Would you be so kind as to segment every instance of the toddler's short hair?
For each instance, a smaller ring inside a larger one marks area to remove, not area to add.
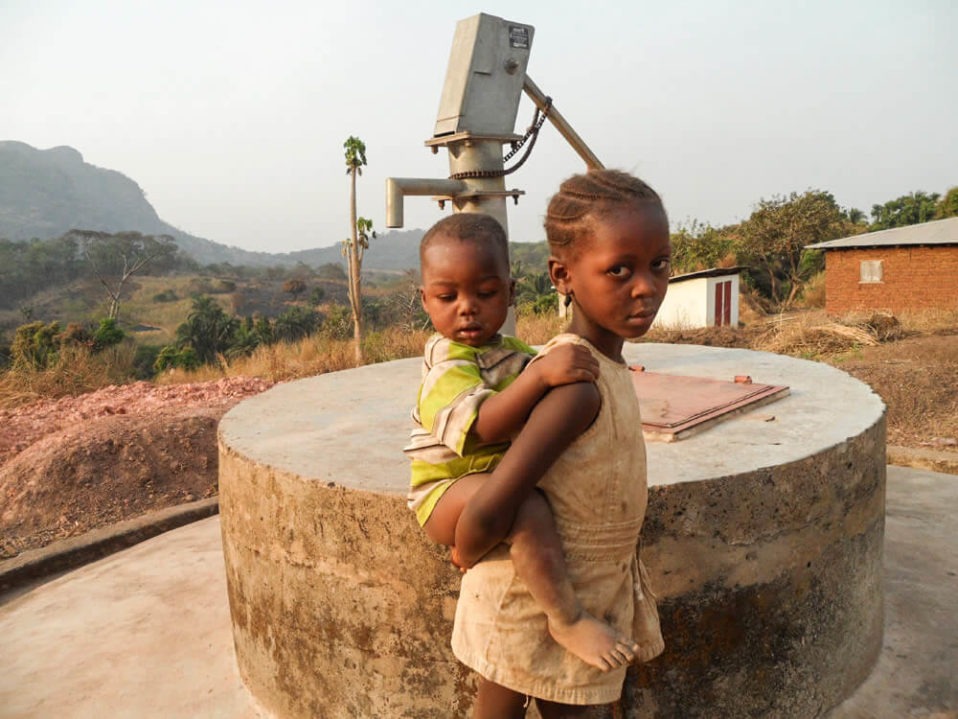
[[[463,241],[491,243],[502,256],[508,267],[509,260],[508,242],[505,231],[500,223],[496,219],[489,215],[481,213],[455,213],[436,222],[424,235],[420,244],[420,262],[422,260],[425,250],[440,237],[449,237]]]

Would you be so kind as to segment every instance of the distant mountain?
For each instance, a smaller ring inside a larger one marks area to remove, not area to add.
[[[167,234],[174,238],[181,250],[202,264],[221,263],[259,267],[303,263],[313,267],[328,263],[345,263],[339,245],[323,248],[286,253],[251,252],[188,234],[160,219],[136,182],[117,171],[100,168],[85,162],[80,152],[65,145],[42,151],[18,141],[0,141],[0,238],[16,241],[55,238],[74,228],[108,232],[137,231],[146,234]],[[418,266],[418,243],[423,233],[420,229],[401,232],[391,232],[372,240],[364,259],[364,270],[399,270]]]
[[[392,230],[384,234],[377,234],[376,238],[370,239],[369,246],[364,255],[362,265],[364,270],[399,271],[419,267],[418,245],[425,231],[419,229],[400,231]],[[283,265],[301,263],[314,267],[328,263],[345,263],[342,253],[342,246],[338,244],[330,247],[299,251],[271,256],[283,259]]]

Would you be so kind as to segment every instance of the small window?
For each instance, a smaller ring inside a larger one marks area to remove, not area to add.
[[[882,260],[869,260],[860,262],[860,283],[881,283],[883,279],[883,264]]]

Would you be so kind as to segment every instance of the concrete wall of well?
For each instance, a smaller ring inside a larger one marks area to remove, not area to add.
[[[880,649],[882,630],[881,559],[884,522],[885,432],[882,403],[866,386],[825,365],[741,350],[642,344],[629,347],[629,359],[656,371],[723,378],[749,373],[756,381],[791,385],[791,396],[680,442],[650,445],[650,503],[642,549],[659,601],[667,647],[664,656],[629,672],[618,717],[814,717],[844,699],[867,675]],[[418,376],[418,360],[405,360],[285,384],[235,407],[220,426],[220,495],[224,550],[237,656],[243,679],[255,698],[278,717],[467,717],[475,689],[475,677],[457,663],[448,646],[459,580],[445,553],[427,542],[404,505],[407,465],[401,453]]]

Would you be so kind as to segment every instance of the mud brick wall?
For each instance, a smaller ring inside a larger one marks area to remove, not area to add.
[[[936,309],[950,310],[958,308],[958,244],[931,247],[925,246],[877,248],[861,248],[826,251],[826,312],[831,315],[875,310],[895,313]],[[876,260],[882,261],[882,282],[862,284],[860,272],[861,262]]]

